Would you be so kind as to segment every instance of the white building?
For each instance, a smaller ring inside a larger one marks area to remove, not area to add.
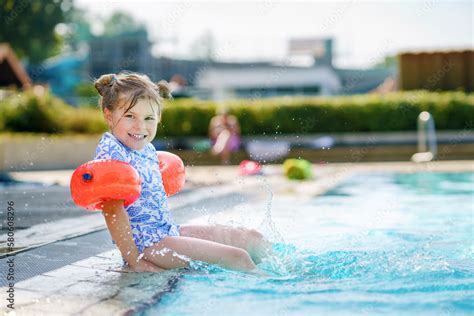
[[[218,100],[233,98],[259,98],[279,96],[317,96],[340,95],[366,93],[374,90],[388,78],[396,76],[396,68],[358,69],[338,69],[334,67],[332,62],[333,52],[333,40],[329,38],[299,38],[289,41],[289,58],[290,64],[286,66],[274,65],[269,63],[253,64],[249,63],[232,65],[212,64],[200,69],[196,74],[195,86],[201,93],[202,97]],[[295,67],[295,63],[302,60],[310,61],[307,67]]]
[[[199,72],[196,82],[196,87],[201,90],[205,90],[209,92],[209,98],[216,100],[222,100],[232,98],[255,98],[281,96],[291,95],[298,96],[335,95],[342,89],[340,77],[332,67],[328,66],[299,67],[287,66],[258,65],[260,66],[234,67],[210,67]]]

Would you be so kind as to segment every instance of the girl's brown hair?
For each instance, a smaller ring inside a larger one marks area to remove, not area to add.
[[[162,105],[163,99],[168,99],[172,98],[168,84],[166,81],[162,80],[156,84],[151,81],[148,76],[142,74],[127,72],[122,72],[118,74],[107,74],[103,75],[94,82],[95,87],[100,95],[99,105],[103,111],[107,108],[108,110],[113,111],[123,105],[128,105],[124,113],[128,111],[135,106],[138,100],[142,98],[148,98],[153,101],[158,105],[158,118],[161,119]]]

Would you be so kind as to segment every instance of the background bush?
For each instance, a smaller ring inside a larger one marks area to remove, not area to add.
[[[39,97],[30,91],[29,92],[13,95],[6,99],[0,102],[0,106],[2,114],[2,125],[5,130],[19,132],[32,132],[55,133],[64,131],[64,127],[61,120],[61,113],[68,109],[67,105],[59,99],[55,98],[48,94]]]
[[[158,132],[159,136],[206,136],[210,119],[215,114],[217,107],[226,106],[231,114],[236,115],[241,125],[242,134],[247,135],[302,134],[350,132],[380,132],[416,130],[417,115],[423,111],[429,111],[434,117],[437,129],[443,130],[472,128],[474,124],[474,95],[461,92],[441,92],[412,91],[378,95],[374,94],[353,96],[304,98],[284,98],[249,100],[234,100],[223,104],[192,99],[181,99],[166,102]],[[30,92],[25,92],[0,101],[0,131],[62,133],[101,133],[107,130],[100,110],[93,107],[73,108],[62,101],[48,94],[37,96]]]
[[[106,125],[99,110],[88,108],[75,108],[68,105],[61,100],[47,93],[40,96],[36,95],[31,91],[13,95],[5,99],[0,101],[0,131],[19,132],[60,133],[100,133],[107,130]]]

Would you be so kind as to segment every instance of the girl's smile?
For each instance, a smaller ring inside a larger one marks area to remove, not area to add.
[[[147,137],[147,135],[133,134],[128,133],[129,136],[133,138],[133,139],[138,141],[141,140],[142,140]]]

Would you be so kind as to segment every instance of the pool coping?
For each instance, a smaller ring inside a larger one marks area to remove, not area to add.
[[[134,273],[123,269],[120,254],[116,248],[72,263],[52,271],[38,275],[15,284],[15,311],[22,315],[49,315],[53,308],[55,313],[63,315],[93,315],[102,313],[124,315],[130,315],[158,301],[163,294],[171,290],[179,281],[182,271],[168,271],[156,274],[150,273]],[[323,193],[353,174],[363,172],[458,172],[467,171],[474,172],[474,159],[464,161],[441,161],[419,164],[409,162],[333,164],[313,165],[315,180],[307,182],[300,182],[297,187],[293,181],[286,180],[282,175],[281,166],[268,166],[265,181],[275,194],[286,194],[300,198],[310,198]],[[222,171],[220,181],[234,183],[236,180],[234,167],[220,167]],[[244,187],[249,188],[262,183],[262,178],[254,177],[249,179]],[[209,169],[195,170],[198,178],[207,174],[203,181],[208,178]],[[1,310],[5,315],[9,313],[5,302]],[[0,290],[4,296],[8,287],[2,287]]]

